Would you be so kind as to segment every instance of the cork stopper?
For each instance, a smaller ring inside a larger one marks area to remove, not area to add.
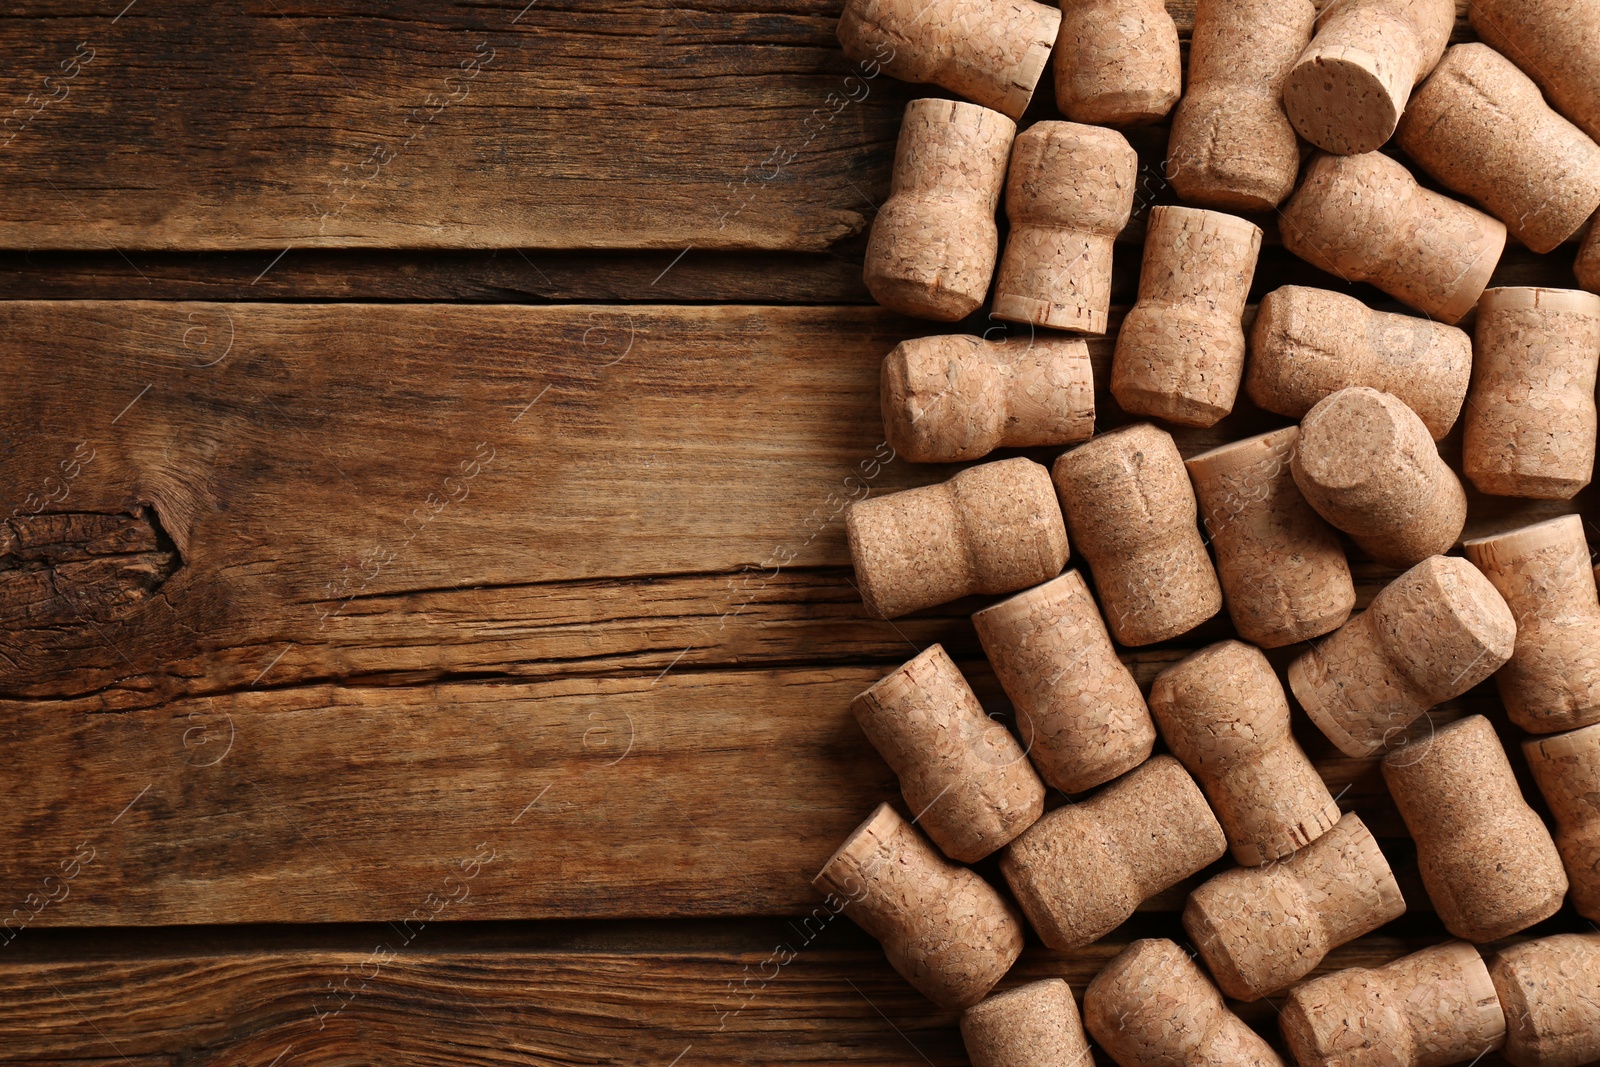
[[[1090,1034],[1120,1067],[1283,1067],[1283,1062],[1265,1040],[1227,1008],[1220,993],[1185,952],[1168,939],[1136,940],[1108,964],[1090,984],[1084,996],[1084,1016]]]
[[[1600,608],[1581,516],[1569,515],[1504,533],[1465,542],[1465,554],[1497,588],[1517,621],[1516,645],[1511,658],[1495,675],[1501,699],[1512,722],[1532,733],[1550,733],[1600,722]]]
[[[908,982],[943,1009],[966,1008],[982,1000],[1020,955],[1024,940],[1021,918],[999,893],[971,870],[949,862],[889,805],[883,804],[843,843],[813,880],[813,885],[837,904],[847,916],[882,943],[890,963]]]
[[[1518,287],[1489,289],[1480,299],[1475,334],[1475,370],[1465,422],[1463,468],[1478,490],[1489,494],[1547,499],[1569,499],[1592,480],[1597,420],[1595,397],[1596,372],[1600,362],[1600,296],[1579,290]]]
[[[1114,126],[1130,126],[1155,122],[1166,116],[1181,95],[1182,68],[1177,29],[1161,0],[1061,0],[1062,17],[1057,44],[1055,71],[1056,102],[1062,113],[1075,122]]]
[[[1285,247],[1302,259],[1348,282],[1369,282],[1426,315],[1453,325],[1474,307],[1499,260],[1507,236],[1504,223],[1474,208],[1421,187],[1402,164],[1378,152],[1354,156],[1316,155],[1307,167],[1302,185],[1282,210],[1280,226]]]
[[[1515,1067],[1576,1067],[1600,1059],[1600,933],[1558,934],[1505,948],[1490,962],[1490,973],[1506,1016],[1508,1028],[1503,1055]]]
[[[1260,303],[1250,337],[1250,356],[1245,381],[1246,392],[1259,407],[1299,420],[1322,398],[1347,387],[1368,386],[1394,395],[1419,416],[1436,442],[1446,436],[1455,423],[1466,396],[1472,367],[1472,340],[1464,330],[1424,318],[1371,310],[1354,297],[1322,289],[1287,285],[1267,294]]]
[[[1438,1067],[1474,1059],[1502,1045],[1506,1032],[1506,1020],[1485,963],[1474,945],[1453,941],[1417,952],[1376,969],[1348,968],[1293,988],[1281,1013],[1280,1026],[1286,1042],[1299,1067]]]
[[[1326,634],[1346,622],[1356,598],[1351,573],[1337,536],[1307,503],[1294,482],[1290,464],[1300,430],[1291,426],[1213,449],[1186,461],[1206,530],[1210,536],[1226,604],[1239,636],[1263,648],[1278,648]]]
[[[1379,562],[1406,567],[1453,547],[1466,519],[1466,495],[1458,478],[1441,458],[1424,422],[1398,398],[1370,387],[1356,386],[1337,391],[1317,403],[1303,420],[1291,467],[1295,482],[1311,507],[1333,526],[1349,534],[1356,544]]]
[[[946,482],[859,501],[847,510],[846,525],[857,581],[868,614],[876,618],[893,618],[975,593],[998,594],[1025,588],[1060,574],[1068,555],[1068,544],[1060,510],[1053,496],[1048,473],[1038,463],[1019,457],[968,468]]]
[[[1056,445],[1086,440],[1092,435],[1095,416],[1094,388],[1087,344],[1074,338],[1041,337],[997,343],[966,335],[945,335],[908,340],[897,345],[884,360],[881,377],[881,399],[886,438],[899,456],[921,464],[979,459],[996,448]]]
[[[878,304],[904,314],[946,322],[960,320],[982,305],[992,277],[999,244],[996,212],[1017,124],[1006,116],[973,103],[921,98],[907,105],[897,144],[889,197],[874,220],[864,262],[864,282]]]
[[[1093,1062],[1077,1006],[1067,983],[1061,979],[1045,979],[991,996],[963,1012],[959,1025],[972,1067],[1077,1067]]]
[[[1574,272],[1581,286],[1591,292],[1600,292],[1600,226],[1591,223],[1581,245],[1574,267]]]
[[[1456,721],[1412,745],[1384,757],[1383,776],[1398,809],[1417,846],[1418,864],[1424,885],[1444,926],[1455,936],[1477,942],[1498,941],[1556,913],[1569,887],[1558,852],[1545,825],[1523,798],[1506,754],[1487,719],[1480,715]]]
[[[1596,63],[1595,42],[1600,35],[1600,5],[1593,0],[1576,0],[1562,4],[1532,4],[1527,0],[1474,0],[1466,9],[1472,28],[1483,41],[1514,61],[1539,84],[1553,105],[1593,138],[1600,142],[1600,64]]]
[[[1301,851],[1278,863],[1226,870],[1192,891],[1182,915],[1183,926],[1223,993],[1236,999],[1252,1001],[1285,988],[1310,973],[1330,950],[1371,931],[1405,913],[1405,903],[1385,857],[1359,817],[1351,813]]]
[[[1394,132],[1413,88],[1440,60],[1454,25],[1455,11],[1453,0],[1338,0],[1323,9],[1313,40],[1288,73],[1283,96],[1285,109],[1293,125],[1306,140],[1325,151],[1345,155],[1372,152],[1384,144]]]
[[[1151,210],[1143,256],[1138,303],[1126,315],[1117,337],[1110,388],[1123,410],[1190,426],[1209,427],[1231,412],[1244,368],[1245,350],[1242,316],[1260,247],[1261,229],[1233,215],[1179,206],[1157,206]]]
[[[1103,434],[1057,458],[1051,471],[1073,535],[1094,577],[1109,628],[1119,642],[1134,647],[1174,638],[1215,615],[1223,603],[1219,583],[1197,528],[1197,504],[1177,446],[1169,434],[1148,424],[1136,424]]]
[[[993,312],[995,318],[1101,335],[1108,329],[1113,241],[1126,225],[1131,214],[1138,164],[1137,154],[1122,135],[1112,130],[1069,122],[1043,121],[1031,126],[1015,140],[1006,189],[1006,208],[1011,227],[996,284]]]
[[[1382,751],[1391,741],[1403,740],[1405,729],[1431,707],[1461,694],[1493,674],[1511,655],[1516,637],[1514,617],[1498,592],[1481,573],[1464,559],[1436,555],[1409,569],[1379,592],[1367,609],[1290,664],[1288,678],[1291,691],[1319,729],[1348,757],[1362,758]]]
[[[1081,947],[1104,936],[1131,916],[1140,902],[1214,862],[1227,851],[1224,835],[1198,787],[1176,759],[1158,755],[1086,800],[1048,813],[1003,852],[999,867],[1023,911],[1046,945],[1059,951]]]
[[[1054,8],[1031,0],[848,0],[836,31],[846,56],[856,63],[882,70],[903,81],[934,84],[1014,119],[1021,118],[1043,73],[1058,31],[1060,12]]]
[[[995,673],[1015,709],[1019,733],[1035,767],[1048,784],[1069,794],[1097,787],[1145,762],[1152,750],[1156,733],[1143,697],[1131,672],[1118,658],[1099,611],[1081,575],[1075,570],[973,614],[973,623]]]
[[[1555,840],[1570,882],[1570,898],[1578,914],[1600,922],[1600,723],[1565,734],[1524,741],[1523,750],[1535,780],[1557,823]]]

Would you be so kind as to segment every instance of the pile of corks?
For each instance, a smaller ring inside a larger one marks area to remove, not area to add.
[[[1117,127],[1172,117],[1167,177],[1186,203],[1150,211],[1138,299],[1117,334],[1110,389],[1122,410],[1177,425],[1210,427],[1232,410],[1241,383],[1258,406],[1300,422],[1183,460],[1170,434],[1148,421],[1094,436],[1094,391],[1085,341],[1062,332],[1001,344],[959,334],[905,341],[884,359],[881,397],[888,441],[912,462],[976,461],[997,447],[1076,444],[1048,469],[1024,457],[970,466],[945,482],[858,502],[847,515],[851,552],[867,611],[888,619],[974,594],[1014,594],[972,616],[978,637],[1015,712],[1015,734],[990,718],[943,647],[934,645],[855,699],[854,716],[898,777],[911,820],[884,803],[841,845],[814,882],[881,943],[899,973],[941,1007],[963,1009],[962,1032],[976,1067],[1075,1067],[1090,1054],[1084,1028],[1121,1067],[1283,1063],[1223,1000],[1283,995],[1282,1038],[1300,1067],[1442,1067],[1499,1048],[1516,1067],[1570,1067],[1600,1058],[1600,932],[1527,939],[1486,959],[1479,950],[1553,915],[1569,895],[1578,914],[1600,920],[1600,604],[1582,521],[1576,514],[1463,543],[1467,496],[1436,444],[1463,417],[1465,475],[1485,494],[1566,500],[1590,481],[1595,458],[1600,296],[1581,290],[1485,287],[1510,234],[1540,254],[1577,235],[1600,205],[1600,0],[1473,0],[1470,20],[1483,42],[1449,46],[1453,0],[1336,0],[1318,15],[1310,0],[1199,0],[1185,96],[1175,24],[1155,0],[849,0],[838,33],[848,55],[910,81],[934,83],[967,100],[917,99],[905,109],[889,198],[872,226],[864,278],[879,303],[906,314],[953,323],[991,299],[993,317],[1083,335],[1108,330],[1112,241],[1131,218],[1137,159]],[[1305,715],[1348,757],[1383,756],[1382,776],[1416,844],[1422,883],[1453,940],[1374,969],[1352,968],[1305,981],[1330,950],[1399,917],[1407,907],[1385,856],[1357,813],[1342,813],[1292,733],[1289,696],[1262,650],[1307,642],[1286,680]],[[1047,946],[1070,951],[1110,933],[1144,901],[1230,853],[1236,864],[1190,893],[1181,921],[1199,961],[1168,939],[1136,940],[1088,985],[1081,1013],[1058,978],[989,995],[1023,949],[1023,916]],[[1279,212],[1284,245],[1325,272],[1374,284],[1421,315],[1379,313],[1343,293],[1286,285],[1263,298],[1247,342],[1242,322],[1262,231],[1218,209]],[[1422,733],[1422,716],[1491,676],[1555,822],[1554,835],[1524,798],[1497,732],[1479,715]],[[1115,649],[1175,639],[1225,608],[1241,638],[1211,645],[1160,673],[1146,698]],[[1360,614],[1340,531],[1371,558],[1404,570]],[[1053,49],[1060,120],[1016,128]],[[1579,283],[1600,290],[1600,222],[1578,258]],[[1419,168],[1473,205],[1425,188],[1384,147],[1391,139]],[[1015,905],[965,865],[995,853]],[[995,217],[1003,192],[1011,228],[1002,253]],[[1073,797],[1045,814],[1046,785]],[[1069,536],[1086,573],[1067,569]]]

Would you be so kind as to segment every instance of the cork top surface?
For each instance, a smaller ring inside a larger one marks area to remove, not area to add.
[[[1522,743],[1523,751],[1530,764],[1577,757],[1592,760],[1596,767],[1600,769],[1600,722],[1592,725],[1557,735],[1531,738]],[[1600,798],[1596,802],[1600,807]]]
[[[1534,553],[1548,546],[1572,541],[1574,537],[1583,541],[1583,518],[1576,514],[1569,514],[1500,533],[1467,539],[1462,542],[1468,558],[1482,565],[1489,565],[1492,560],[1513,558]]]
[[[1191,457],[1185,461],[1185,466],[1196,479],[1212,477],[1255,466],[1265,461],[1276,459],[1282,449],[1296,441],[1300,432],[1298,426],[1288,426],[1226,444]]]
[[[1301,468],[1316,484],[1330,489],[1351,490],[1387,473],[1385,460],[1400,450],[1407,439],[1406,423],[1414,420],[1426,432],[1415,413],[1391,395],[1366,386],[1353,386],[1329,395],[1316,404],[1301,423],[1302,447],[1297,451]]]
[[[860,859],[877,850],[881,842],[894,833],[904,824],[904,820],[888,802],[882,802],[835,850],[812,881],[819,882],[842,859],[847,857]]]
[[[1583,290],[1536,287],[1498,287],[1485,290],[1478,301],[1479,311],[1518,310],[1534,310],[1561,311],[1600,317],[1600,295]]]
[[[1190,232],[1204,232],[1215,233],[1244,244],[1259,243],[1262,233],[1260,227],[1249,221],[1233,214],[1201,208],[1178,205],[1159,205],[1151,209],[1149,225],[1152,229],[1160,227],[1174,228]]]

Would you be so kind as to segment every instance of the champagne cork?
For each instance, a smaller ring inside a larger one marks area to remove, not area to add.
[[[1383,777],[1416,846],[1422,880],[1443,924],[1455,936],[1480,943],[1500,940],[1556,913],[1569,887],[1556,846],[1542,821],[1523,798],[1506,754],[1487,719],[1480,715],[1453,722],[1407,748],[1391,753],[1383,761]]]
[[[1466,519],[1466,495],[1458,478],[1440,457],[1425,423],[1398,398],[1369,387],[1356,385],[1321,399],[1304,418],[1291,466],[1294,480],[1311,507],[1333,526],[1349,534],[1357,545],[1379,562],[1406,567],[1453,547]]]
[[[1600,607],[1582,517],[1573,514],[1496,535],[1465,542],[1466,556],[1495,584],[1517,621],[1516,645],[1511,658],[1495,675],[1501,699],[1512,722],[1534,734],[1550,733],[1600,722]]]
[[[1006,207],[1011,229],[999,269],[992,312],[995,318],[1101,335],[1107,330],[1114,239],[1127,224],[1131,213],[1138,165],[1137,154],[1122,135],[1112,130],[1069,122],[1043,121],[1030,127],[1015,140],[1006,187]]]
[[[891,965],[912,985],[943,1009],[966,1008],[982,1000],[1020,955],[1024,940],[1021,918],[995,889],[973,872],[946,860],[888,804],[882,804],[855,830],[812,881],[822,893],[841,900],[843,912],[882,944]]]
[[[1461,694],[1491,675],[1511,656],[1516,636],[1514,616],[1492,584],[1466,560],[1436,555],[1409,569],[1379,592],[1367,609],[1288,666],[1289,687],[1315,724],[1347,756],[1358,759],[1378,753],[1431,707]]]
[[[1093,1062],[1078,1010],[1068,984],[1060,978],[1038,981],[989,997],[963,1012],[959,1026],[972,1067],[1086,1067]]]
[[[1094,978],[1084,994],[1084,1016],[1089,1032],[1119,1067],[1283,1067],[1283,1062],[1264,1039],[1227,1008],[1220,993],[1185,952],[1168,939],[1135,940]]]
[[[1600,0],[1566,0],[1558,4],[1532,0],[1475,0],[1466,7],[1471,26],[1482,40],[1515,62],[1538,82],[1553,105],[1592,137],[1600,141],[1600,35]]]
[[[868,615],[877,618],[892,618],[976,593],[995,594],[1017,591],[1058,575],[1067,560],[1068,544],[1060,509],[1053,497],[1048,472],[1033,461],[1018,457],[968,468],[946,482],[859,501],[847,510],[846,527],[857,580]]]
[[[1097,787],[1143,763],[1151,753],[1157,732],[1132,672],[1118,658],[1101,615],[1081,575],[1075,570],[973,614],[973,624],[995,673],[1015,709],[1018,731],[1034,765],[1047,784],[1069,794]]]
[[[890,195],[874,221],[865,257],[864,282],[878,304],[900,313],[945,322],[961,320],[984,303],[1000,243],[995,216],[1016,127],[1010,118],[972,103],[921,98],[908,103],[897,143]]]
[[[1167,178],[1184,201],[1227,210],[1257,212],[1273,209],[1291,193],[1300,167],[1298,139],[1282,107],[1283,84],[1289,70],[1310,41],[1317,10],[1310,0],[1197,0],[1191,41],[1187,91],[1173,113],[1166,166]]]
[[[1488,289],[1480,299],[1475,332],[1476,367],[1466,414],[1463,450],[1463,470],[1479,490],[1488,494],[1546,499],[1569,499],[1592,480],[1597,420],[1595,397],[1596,373],[1600,360],[1600,296],[1584,291],[1519,287]]]
[[[1019,120],[1029,103],[1049,57],[1060,21],[1059,10],[1030,0],[848,0],[836,31],[846,56],[856,63],[880,69],[903,81],[938,85],[978,104]]]
[[[1376,969],[1348,968],[1303,984],[1290,991],[1279,1022],[1286,1042],[1299,1067],[1440,1067],[1473,1059],[1502,1045],[1506,1032],[1506,1020],[1485,963],[1474,945],[1454,940],[1413,954]]]
[[[1074,537],[1093,574],[1109,628],[1118,641],[1132,647],[1176,637],[1216,614],[1222,603],[1221,589],[1197,527],[1197,504],[1173,437],[1149,424],[1137,424],[1103,434],[1057,458],[1051,472]]]
[[[998,344],[965,334],[917,338],[900,343],[884,360],[881,377],[881,401],[887,441],[903,459],[920,463],[954,462],[981,458],[995,448],[1055,445],[1087,440],[1092,435],[1095,416],[1094,390],[1088,346],[1079,339],[1041,337]]]
[[[1532,773],[1556,821],[1555,840],[1569,879],[1571,901],[1579,914],[1600,922],[1600,723],[1568,733],[1525,741],[1522,746]]]
[[[1056,101],[1061,112],[1075,122],[1114,126],[1140,125],[1154,122],[1166,116],[1181,95],[1182,69],[1177,29],[1162,0],[1063,0],[1055,64]]]
[[[1186,461],[1205,526],[1209,533],[1227,608],[1240,637],[1263,648],[1278,648],[1328,633],[1345,622],[1356,600],[1351,573],[1337,535],[1311,508],[1294,483],[1290,462],[1300,430],[1292,426],[1216,448]]]
[[[1369,386],[1397,397],[1421,418],[1435,442],[1445,437],[1456,422],[1466,396],[1472,367],[1472,340],[1464,330],[1424,318],[1371,310],[1354,297],[1322,289],[1287,285],[1267,294],[1260,303],[1251,333],[1245,390],[1258,407],[1300,420],[1320,399],[1349,386]]]
[[[1049,812],[1007,848],[1000,861],[1000,869],[1027,918],[1047,946],[1061,951],[1081,947],[1104,936],[1131,916],[1140,902],[1214,862],[1226,852],[1225,836],[1196,784],[1175,758],[1158,755],[1086,800]]]
[[[1421,187],[1402,164],[1380,153],[1372,152],[1356,156],[1317,155],[1307,167],[1302,185],[1282,210],[1280,226],[1285,246],[1301,259],[1348,282],[1369,282],[1428,316],[1453,325],[1474,307],[1500,258],[1507,237],[1504,224],[1479,210]]]
[[[1507,1019],[1507,1038],[1502,1055],[1515,1067],[1576,1067],[1600,1059],[1600,933],[1568,934],[1528,941],[1501,951],[1490,963],[1490,973]]]
[[[1222,872],[1192,891],[1182,915],[1183,926],[1222,991],[1235,999],[1253,1001],[1284,988],[1304,977],[1334,948],[1371,931],[1405,913],[1405,903],[1385,857],[1359,817],[1351,813],[1301,851],[1280,862],[1257,867],[1239,867]]]
[[[1574,235],[1600,206],[1600,146],[1546,104],[1538,86],[1511,61],[1483,43],[1454,45],[1413,97],[1398,130],[1398,144],[1422,168],[1447,187],[1476,201],[1507,225],[1510,232],[1535,253],[1549,252]]]
[[[1157,206],[1151,210],[1144,249],[1138,302],[1126,316],[1117,336],[1110,388],[1123,410],[1191,426],[1209,427],[1231,412],[1244,368],[1246,346],[1241,320],[1261,243],[1260,228],[1232,215],[1181,206]]]
[[[1338,0],[1323,9],[1311,43],[1289,71],[1284,86],[1284,107],[1293,125],[1306,140],[1325,151],[1346,156],[1371,152],[1383,145],[1394,132],[1413,88],[1439,63],[1454,25],[1455,11],[1453,0]]]

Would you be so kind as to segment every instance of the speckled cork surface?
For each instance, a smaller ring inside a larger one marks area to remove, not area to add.
[[[1115,126],[1140,125],[1165,117],[1180,97],[1182,77],[1181,54],[1176,26],[1161,0],[1064,0],[1054,66],[1057,105],[1064,115],[1076,122]]]
[[[1516,1067],[1576,1067],[1600,1059],[1600,932],[1549,936],[1503,949],[1490,961],[1490,973],[1505,1012],[1508,1030],[1503,1056]]]
[[[1484,42],[1515,62],[1539,84],[1553,106],[1600,142],[1600,0],[1564,0],[1560,3],[1548,3],[1543,0],[1474,0],[1465,8],[1471,25]]]
[[[963,1012],[959,1026],[972,1067],[1083,1067],[1093,1061],[1075,1000],[1067,983],[1060,979],[1044,979],[991,996]]]
[[[1555,840],[1570,882],[1569,898],[1579,915],[1600,922],[1600,723],[1567,733],[1524,741],[1522,748],[1534,778],[1556,822]]]
[[[1600,226],[1591,223],[1580,246],[1580,250],[1574,265],[1574,272],[1581,286],[1591,292],[1600,292]]]

